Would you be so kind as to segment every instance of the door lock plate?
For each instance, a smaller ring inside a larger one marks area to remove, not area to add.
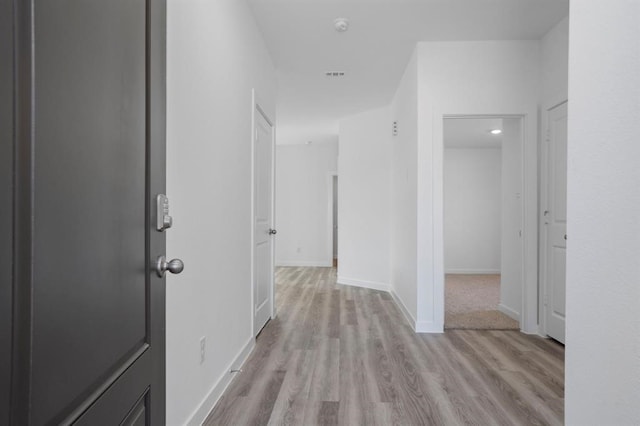
[[[166,195],[162,194],[159,194],[156,199],[157,203],[157,224],[156,229],[160,232],[162,232],[172,227],[172,218],[169,214],[169,201]]]

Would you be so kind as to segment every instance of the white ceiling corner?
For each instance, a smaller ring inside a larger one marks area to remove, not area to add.
[[[277,124],[280,129],[287,129],[285,143],[299,143],[337,133],[340,118],[367,110],[388,105],[417,41],[442,40],[513,40],[539,39],[568,13],[568,0],[248,0],[277,69],[278,79]],[[334,20],[339,17],[349,19],[349,31],[340,34],[334,28]],[[344,71],[346,76],[338,78],[325,77],[325,71]]]

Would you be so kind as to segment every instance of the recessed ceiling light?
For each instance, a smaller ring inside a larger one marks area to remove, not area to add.
[[[494,135],[498,135],[502,133],[502,130],[498,129],[494,129],[489,132]]]
[[[334,20],[334,27],[336,31],[342,33],[342,32],[346,32],[349,28],[349,20],[346,18],[338,18]]]

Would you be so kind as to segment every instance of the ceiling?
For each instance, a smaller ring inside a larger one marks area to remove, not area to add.
[[[444,119],[443,130],[444,144],[445,148],[501,148],[502,139],[502,135],[494,135],[490,133],[491,130],[498,129],[502,130],[503,122],[502,118],[457,118],[453,119]]]
[[[277,106],[278,143],[304,143],[310,140],[327,140],[337,135],[339,118],[389,104],[417,41],[539,39],[568,13],[569,0],[248,0],[277,69],[279,94]],[[334,30],[333,21],[339,17],[349,18],[350,30],[342,34]],[[325,71],[344,71],[346,76],[339,78],[327,78]]]

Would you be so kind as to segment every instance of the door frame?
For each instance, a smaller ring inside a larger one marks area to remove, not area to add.
[[[338,171],[332,171],[327,173],[328,202],[328,206],[327,210],[328,214],[328,225],[327,232],[328,249],[327,247],[328,258],[327,267],[333,267],[334,253],[333,254],[334,240],[334,235],[333,228],[334,230],[333,210],[334,198],[333,179],[338,177]]]
[[[539,219],[538,227],[539,231],[539,273],[540,288],[539,297],[539,320],[540,334],[547,337],[547,315],[546,296],[549,290],[549,283],[547,277],[547,256],[548,228],[545,224],[544,212],[548,210],[550,193],[549,192],[550,152],[549,137],[550,139],[550,123],[549,116],[551,111],[556,108],[568,103],[568,99],[564,99],[552,102],[544,106],[541,121],[540,171],[539,180],[540,190],[539,213],[538,215]]]
[[[257,131],[257,114],[261,114],[262,116],[272,128],[271,135],[271,181],[270,185],[271,191],[271,228],[275,229],[275,169],[276,165],[275,150],[275,144],[276,130],[275,123],[269,116],[263,107],[264,103],[260,102],[260,97],[255,88],[252,91],[251,116],[251,211],[251,259],[250,263],[251,267],[251,311],[252,336],[255,338],[262,328],[257,329],[255,314],[255,290],[256,292],[255,269],[256,264],[255,257],[255,197],[256,193],[255,180],[256,171],[255,156],[255,143],[254,139]],[[271,235],[271,260],[270,264],[271,268],[270,298],[271,308],[271,319],[275,319],[277,314],[275,304],[275,238]]]
[[[6,211],[12,222],[12,246],[11,250],[12,276],[8,282],[2,281],[0,285],[10,287],[12,317],[10,345],[11,357],[10,371],[11,379],[8,401],[0,401],[0,409],[6,403],[9,413],[9,424],[31,424],[31,366],[32,346],[31,339],[32,311],[31,300],[34,286],[33,267],[34,162],[35,140],[34,124],[35,114],[34,77],[35,72],[34,53],[34,0],[13,2],[13,50],[10,60],[12,64],[13,106],[12,116],[13,132],[7,152],[13,157],[12,173],[13,189],[12,202]],[[153,231],[155,195],[166,191],[166,0],[147,0],[146,63],[147,96],[146,101],[146,182],[145,233],[146,285],[161,289],[152,295],[147,294],[146,343],[149,347],[140,351],[140,356],[150,356],[152,402],[149,421],[153,424],[164,424],[166,420],[166,394],[165,279],[156,275],[152,260],[166,252],[166,234]],[[86,410],[116,382],[105,382],[83,397],[85,397],[67,417],[68,422],[79,419]],[[150,317],[159,323],[157,327],[150,327]],[[4,60],[6,53],[4,49],[0,54]],[[122,377],[114,373],[111,378]]]
[[[521,172],[522,176],[522,301],[520,316],[520,328],[522,332],[530,334],[539,334],[538,323],[538,224],[537,213],[538,207],[537,180],[538,156],[537,125],[537,115],[534,110],[526,112],[492,113],[480,112],[458,113],[436,112],[433,116],[434,129],[433,160],[433,247],[434,318],[437,330],[427,330],[442,332],[444,323],[444,173],[444,120],[454,118],[487,118],[520,119],[522,126]]]

